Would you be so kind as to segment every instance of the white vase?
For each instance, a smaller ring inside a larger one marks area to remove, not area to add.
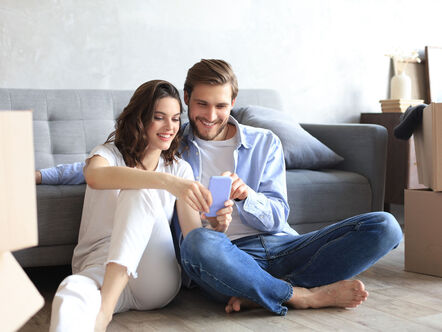
[[[392,77],[390,87],[390,99],[411,99],[411,78],[402,71]]]

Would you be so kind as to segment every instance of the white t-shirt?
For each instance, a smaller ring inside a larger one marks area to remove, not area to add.
[[[218,176],[227,171],[234,173],[235,168],[234,153],[237,147],[239,140],[239,130],[237,130],[236,135],[230,139],[222,141],[208,141],[195,137],[195,140],[200,150],[202,163],[201,176],[201,183],[207,188],[211,176]],[[262,232],[246,225],[241,220],[235,203],[233,206],[232,220],[226,232],[226,234],[231,241],[247,236],[261,234]]]
[[[118,195],[120,190],[96,190],[87,186],[85,196],[78,242],[73,254],[72,267],[74,274],[92,265],[99,265],[104,264],[107,259],[108,252],[113,226],[114,215],[116,207]],[[98,155],[106,159],[110,166],[126,166],[122,155],[116,146],[112,143],[108,143],[94,148],[89,155],[88,158]],[[166,166],[161,156],[155,172],[164,172],[188,179],[194,180],[193,172],[190,166],[186,161],[179,159],[170,165]],[[176,198],[166,190],[154,189],[142,189],[149,190],[157,194],[166,215],[170,223],[173,213],[174,205]]]

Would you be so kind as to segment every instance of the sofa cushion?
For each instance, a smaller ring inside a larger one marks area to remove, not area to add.
[[[38,224],[39,246],[54,245],[76,244],[78,240],[78,235],[82,211],[86,185],[60,185],[56,186],[48,185],[40,185],[36,187],[37,191],[37,208]]]
[[[288,222],[294,229],[300,233],[308,232],[355,215],[371,211],[371,188],[367,179],[362,175],[352,172],[328,169],[319,171],[309,170],[287,170],[287,183],[288,199],[291,210],[289,215]]]
[[[342,157],[338,155],[325,145],[306,131],[286,113],[269,108],[258,106],[249,106],[245,107],[232,109],[232,115],[242,124],[269,129],[279,137],[282,143],[287,169],[311,169],[330,168],[343,161]]]

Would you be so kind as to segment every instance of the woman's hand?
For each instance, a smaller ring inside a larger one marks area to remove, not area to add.
[[[209,208],[212,203],[212,196],[209,190],[200,183],[196,181],[193,181],[177,177],[175,177],[170,186],[169,192],[174,195],[177,199],[185,201],[192,208],[197,211],[205,212],[209,213]]]
[[[233,210],[232,205],[233,207],[233,201],[231,200],[227,200],[224,205],[225,207],[221,209],[216,212],[217,217],[208,217],[203,213],[201,216],[201,218],[208,221],[212,229],[219,232],[226,232],[232,220],[232,216],[231,215]]]
[[[40,171],[38,170],[36,170],[35,173],[35,180],[37,185],[42,183],[42,176]]]

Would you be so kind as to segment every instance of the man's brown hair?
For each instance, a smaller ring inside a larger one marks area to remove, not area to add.
[[[117,119],[115,126],[116,130],[109,135],[106,143],[113,142],[121,153],[127,166],[130,167],[140,166],[145,169],[142,163],[146,148],[149,143],[147,134],[147,130],[153,119],[156,104],[161,98],[170,97],[178,101],[181,114],[183,109],[178,90],[169,82],[161,80],[153,80],[145,83],[138,87],[131,98],[129,103],[124,109]],[[171,164],[175,159],[180,142],[181,136],[181,129],[172,141],[169,150],[161,151],[167,165]]]
[[[190,96],[194,88],[197,84],[222,85],[230,83],[232,91],[232,100],[235,99],[238,93],[238,85],[236,76],[233,71],[232,66],[223,60],[211,59],[203,59],[191,67],[188,71],[184,87],[184,91]]]

